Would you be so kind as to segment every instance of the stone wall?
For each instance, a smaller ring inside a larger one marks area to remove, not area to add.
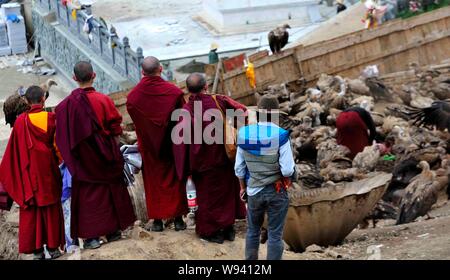
[[[33,9],[32,13],[33,23],[36,39],[41,56],[47,61],[51,63],[57,70],[71,80],[74,65],[79,61],[83,60],[91,62],[97,75],[97,77],[94,85],[96,89],[106,94],[114,92],[126,90],[130,88],[134,85],[129,79],[125,78],[116,71],[90,48],[88,47],[62,25],[56,20],[55,13],[48,12],[42,10],[36,5]]]

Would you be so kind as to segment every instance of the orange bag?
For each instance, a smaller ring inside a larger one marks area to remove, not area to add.
[[[230,160],[234,162],[236,157],[237,149],[237,131],[235,127],[229,124],[227,120],[226,115],[220,106],[217,100],[215,95],[211,96],[215,102],[217,107],[221,112],[223,118],[224,126],[224,138],[225,142],[224,144],[227,156]]]

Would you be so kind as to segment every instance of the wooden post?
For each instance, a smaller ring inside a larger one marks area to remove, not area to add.
[[[214,80],[212,93],[215,94],[217,93],[217,90],[220,78],[221,72],[223,66],[223,62],[221,58],[218,63]]]

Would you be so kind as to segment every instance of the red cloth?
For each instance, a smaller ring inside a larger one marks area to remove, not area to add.
[[[173,125],[171,122],[171,115],[174,110],[181,107],[183,102],[183,93],[179,88],[157,76],[152,77],[144,77],[140,83],[132,90],[128,96],[127,103],[127,109],[135,125],[138,139],[139,148],[142,155],[143,163],[142,169],[146,196],[146,200],[148,215],[150,219],[168,219],[186,214],[188,210],[186,194],[185,181],[177,178],[171,147],[171,132]]]
[[[19,253],[30,254],[34,251],[43,248],[45,243],[49,249],[63,248],[65,243],[65,239],[64,222],[62,208],[60,203],[56,203],[49,206],[20,208],[19,219]]]
[[[363,151],[365,147],[370,145],[369,140],[369,135],[367,126],[357,112],[352,111],[348,112],[344,112],[340,113],[336,121],[337,133],[337,144],[345,146],[349,148],[351,152],[351,158],[353,158],[359,153]]]
[[[110,98],[97,92],[92,88],[76,90],[56,107],[56,111],[58,126],[56,136],[56,142],[62,156],[72,175],[71,229],[73,238],[94,238],[113,233],[120,229],[125,229],[134,223],[135,217],[130,197],[127,190],[123,175],[124,162],[117,143],[114,137],[122,133],[120,125],[122,119]]]
[[[12,205],[12,200],[9,196],[4,188],[0,180],[0,210],[4,210],[8,211],[11,209]]]
[[[72,180],[71,207],[71,234],[72,238],[95,238],[113,233],[120,229],[125,230],[134,223],[135,217],[133,207],[130,200],[128,191],[125,185],[120,183],[108,185],[109,184],[103,184],[84,182]]]
[[[64,245],[64,227],[61,203],[62,182],[54,146],[55,124],[55,116],[52,112],[48,114],[48,127],[46,132],[32,125],[27,112],[18,117],[10,137],[8,145],[0,167],[0,179],[6,191],[20,207],[19,230],[19,253],[31,253],[35,250],[42,249],[44,244],[53,249]],[[37,113],[43,110],[42,106],[33,105],[28,113]]]
[[[201,236],[210,236],[220,230],[234,224],[236,219],[241,219],[245,218],[245,205],[240,199],[240,189],[239,182],[234,173],[234,165],[228,158],[223,144],[194,144],[187,145],[183,143],[178,145],[173,146],[177,172],[181,179],[191,174],[197,193],[197,201],[199,206],[196,216],[196,232]],[[191,96],[190,100],[183,108],[187,110],[191,115],[191,129],[194,128],[194,120],[193,116],[194,108],[194,102],[199,101],[202,105],[202,117],[206,110],[213,109],[217,109],[216,104],[211,96],[203,94],[196,94]],[[244,106],[225,96],[217,96],[217,100],[223,111],[227,109],[240,109],[247,111]],[[203,130],[212,122],[210,121],[202,121]],[[182,118],[179,122],[182,126],[187,125]],[[193,143],[194,135],[193,131],[191,130],[192,142]]]
[[[54,147],[55,123],[55,116],[52,112],[48,114],[48,130],[46,132],[32,125],[27,113],[20,115],[17,119],[9,140],[0,168],[0,180],[9,196],[21,207],[26,208],[30,206],[48,206],[59,202],[61,197],[62,187],[61,176],[58,165],[58,161]],[[42,107],[34,105],[28,113],[36,113],[42,111]]]

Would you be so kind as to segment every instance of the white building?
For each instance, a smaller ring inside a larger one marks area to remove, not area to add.
[[[318,7],[316,0],[203,0],[203,12],[199,14],[200,19],[212,28],[217,34],[227,34],[253,32],[265,30],[269,27],[273,27],[283,23],[288,23],[294,26],[299,26],[314,23],[323,20]]]

